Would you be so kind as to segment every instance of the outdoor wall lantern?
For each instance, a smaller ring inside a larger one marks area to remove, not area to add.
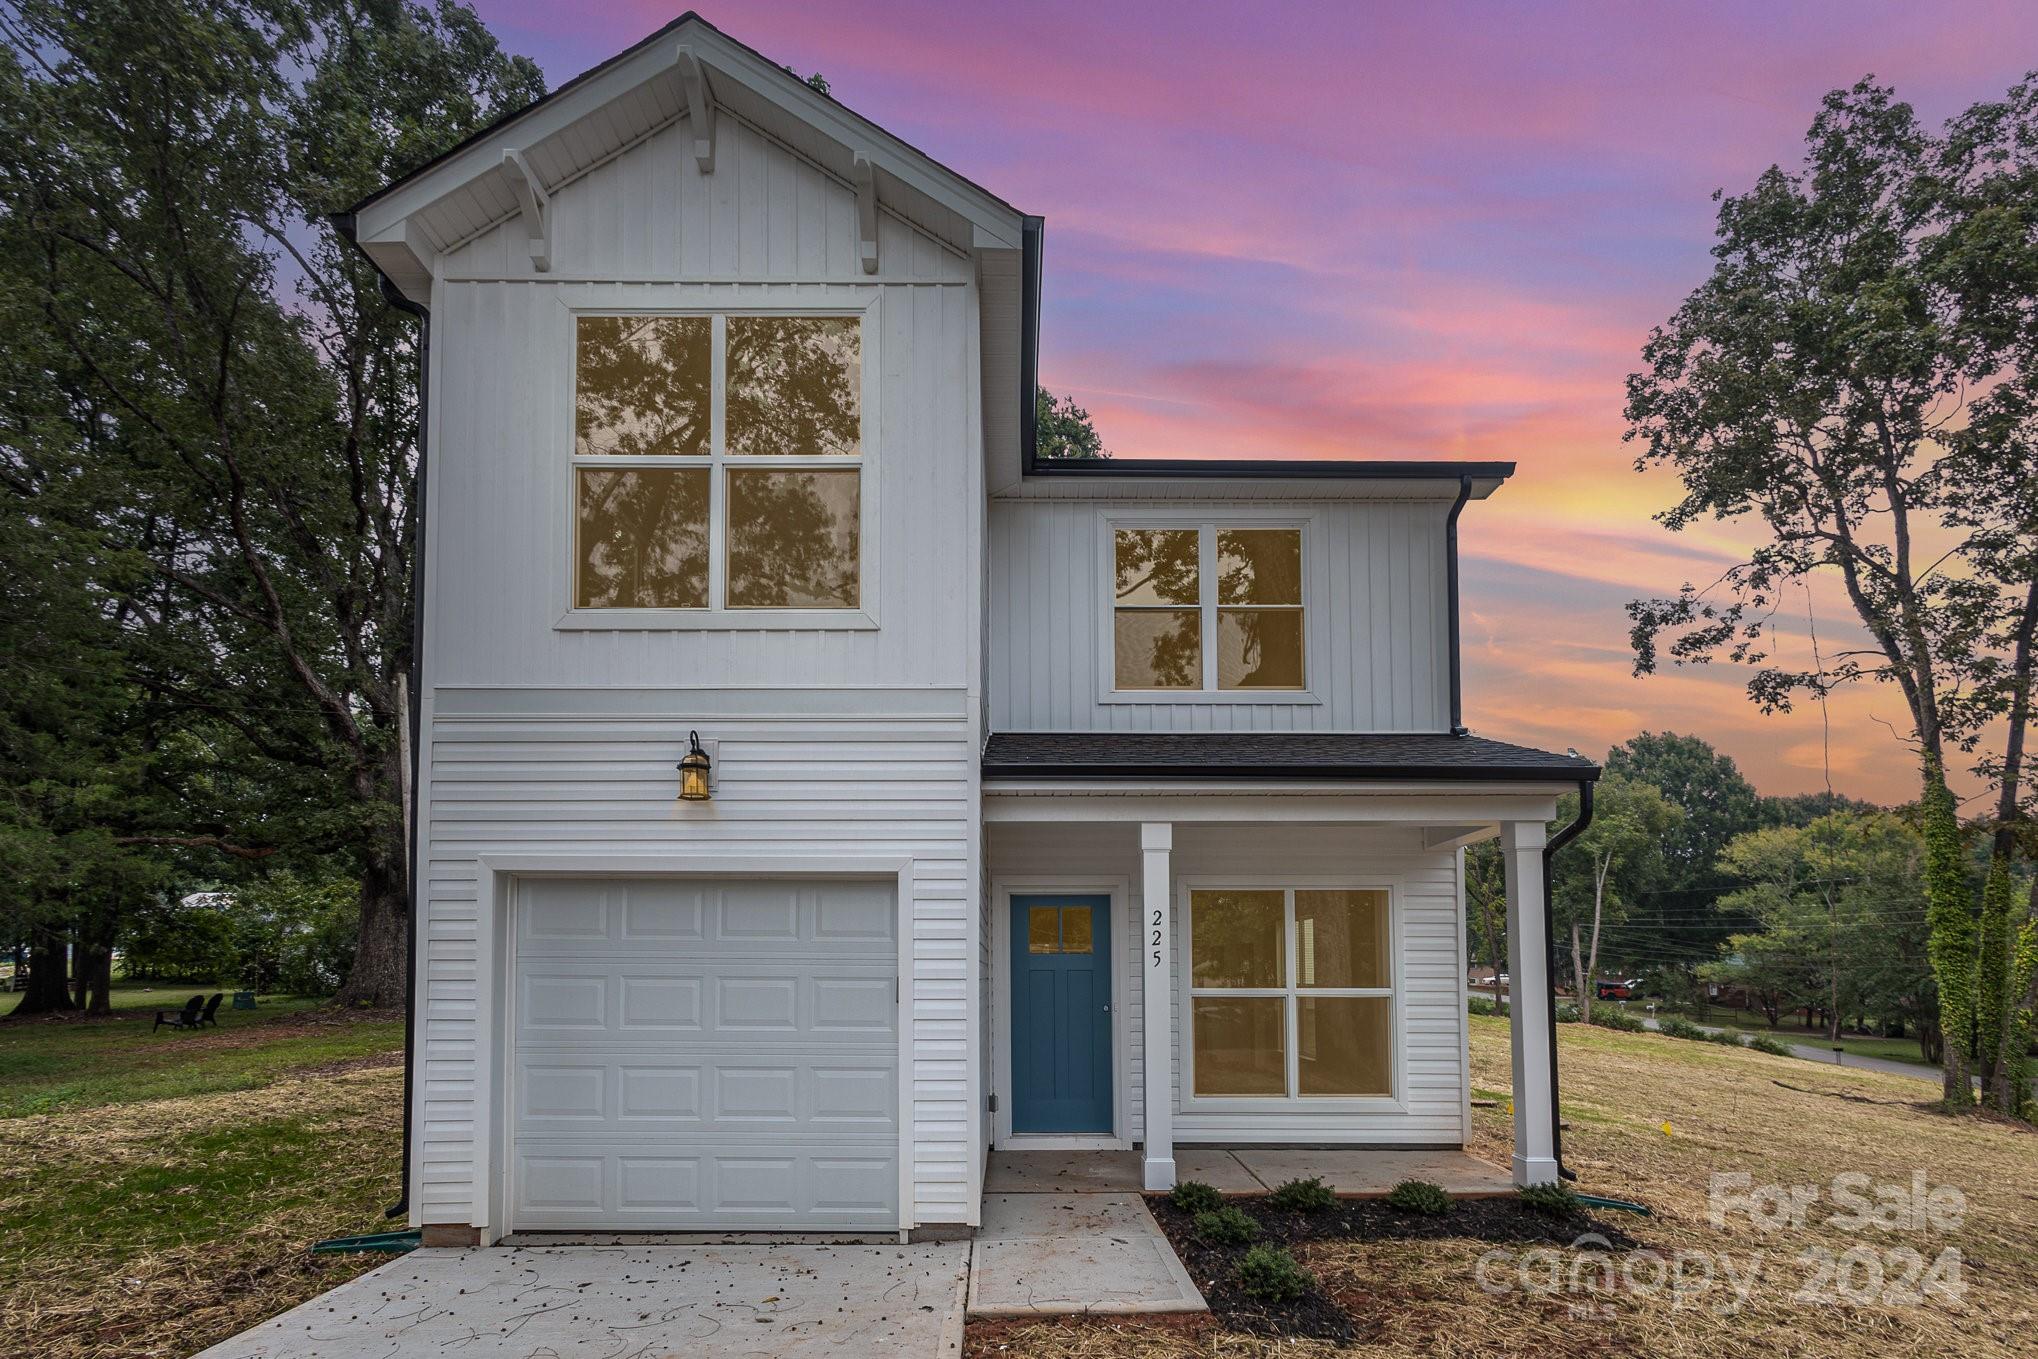
[[[690,749],[677,766],[680,776],[679,799],[685,801],[706,801],[711,799],[710,775],[711,759],[703,748],[697,732],[689,731]]]

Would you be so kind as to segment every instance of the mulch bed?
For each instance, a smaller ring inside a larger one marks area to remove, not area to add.
[[[1567,1247],[1588,1232],[1604,1240],[1608,1249],[1627,1250],[1642,1244],[1619,1227],[1583,1213],[1562,1217],[1539,1212],[1512,1198],[1459,1199],[1446,1214],[1433,1216],[1397,1211],[1378,1199],[1343,1199],[1319,1213],[1300,1213],[1274,1206],[1265,1195],[1226,1196],[1226,1205],[1240,1209],[1261,1226],[1257,1242],[1291,1249],[1317,1241],[1369,1241],[1465,1239],[1503,1244],[1543,1244]],[[1266,1337],[1309,1338],[1346,1343],[1358,1338],[1353,1317],[1318,1286],[1294,1303],[1265,1303],[1246,1294],[1235,1282],[1236,1266],[1250,1247],[1205,1244],[1193,1231],[1192,1216],[1175,1208],[1165,1195],[1152,1195],[1147,1204],[1224,1329]]]

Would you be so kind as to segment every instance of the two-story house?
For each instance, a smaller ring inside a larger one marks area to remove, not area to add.
[[[417,907],[408,1194],[412,1221],[451,1241],[533,1230],[957,1231],[976,1225],[991,1147],[1138,1148],[1149,1188],[1171,1185],[1178,1145],[1461,1146],[1469,1130],[1462,847],[1492,835],[1505,843],[1514,991],[1516,1178],[1556,1175],[1542,853],[1559,797],[1597,775],[1589,763],[1470,736],[1460,721],[1456,547],[1461,515],[1513,473],[1505,462],[1043,462],[1032,445],[1044,225],[690,15],[355,206],[340,222],[429,326]]]

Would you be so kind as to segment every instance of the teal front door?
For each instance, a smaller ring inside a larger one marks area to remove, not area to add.
[[[1012,898],[1013,1097],[1011,1126],[1014,1133],[1109,1133],[1113,1131],[1111,1057],[1109,897],[1100,895],[1027,895]]]

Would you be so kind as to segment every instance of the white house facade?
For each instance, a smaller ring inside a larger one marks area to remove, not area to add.
[[[517,1231],[959,1232],[976,1225],[992,1146],[1138,1148],[1150,1188],[1171,1185],[1178,1145],[1461,1146],[1469,1134],[1462,847],[1487,836],[1504,841],[1512,938],[1542,938],[1545,828],[1592,765],[1469,735],[1458,712],[1456,545],[1460,515],[1501,487],[1510,463],[1051,462],[1032,447],[1042,225],[690,15],[345,213],[340,222],[429,329],[408,1211],[436,1239],[494,1241]],[[1516,1178],[1556,1176],[1548,1014],[1516,1006]],[[1539,951],[1517,949],[1515,994],[1548,995]]]

